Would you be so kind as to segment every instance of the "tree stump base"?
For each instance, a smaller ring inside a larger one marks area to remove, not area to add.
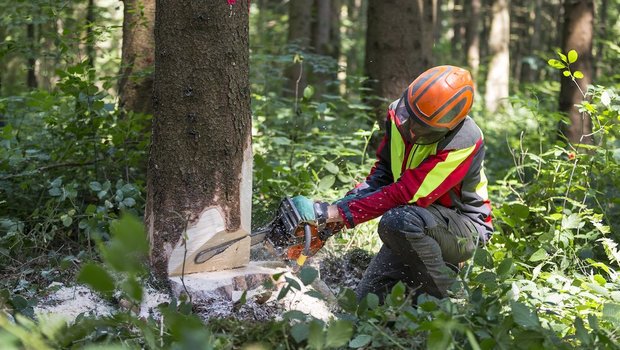
[[[251,261],[248,265],[240,268],[218,271],[194,273],[183,276],[176,276],[170,277],[171,286],[173,291],[177,296],[188,292],[193,299],[203,299],[213,297],[218,297],[234,301],[238,300],[244,292],[250,293],[254,290],[258,290],[266,281],[271,279],[274,285],[278,282],[272,280],[272,275],[289,271],[285,264],[281,262],[263,261]]]
[[[239,268],[219,271],[196,273],[185,275],[182,282],[181,276],[170,276],[171,287],[176,296],[187,294],[194,300],[208,300],[213,298],[227,300],[235,303],[240,300],[244,293],[247,301],[252,301],[258,304],[264,304],[268,302],[272,305],[276,304],[281,310],[298,310],[318,318],[326,320],[333,316],[331,310],[336,303],[336,299],[322,280],[317,279],[310,285],[306,286],[296,277],[291,268],[281,261],[251,261],[247,266]],[[286,278],[295,279],[301,287],[301,291],[291,287],[283,299],[278,300],[278,295],[281,289],[287,285]],[[309,295],[317,292],[323,296],[319,298]],[[277,281],[271,276],[281,274]],[[264,288],[266,283],[272,288]]]

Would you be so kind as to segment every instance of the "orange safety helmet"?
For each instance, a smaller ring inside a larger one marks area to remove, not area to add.
[[[473,81],[470,73],[466,70],[458,67],[445,65],[432,68],[419,75],[409,86],[403,94],[395,111],[401,133],[414,143],[435,143],[451,130],[457,127],[465,118],[469,112],[473,103],[474,91]]]

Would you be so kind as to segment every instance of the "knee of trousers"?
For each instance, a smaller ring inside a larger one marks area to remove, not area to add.
[[[435,227],[437,224],[431,213],[427,209],[412,205],[406,205],[389,210],[383,215],[379,223],[378,232],[381,239],[385,243],[410,239],[421,238],[425,236],[425,231],[430,228]]]

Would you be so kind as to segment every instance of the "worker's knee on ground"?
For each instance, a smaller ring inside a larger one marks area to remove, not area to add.
[[[379,225],[379,230],[395,232],[393,231],[419,231],[423,232],[425,229],[433,227],[437,225],[434,217],[427,209],[412,205],[405,205],[390,210],[385,213],[382,218]]]

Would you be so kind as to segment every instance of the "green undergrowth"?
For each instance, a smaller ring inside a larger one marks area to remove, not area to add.
[[[0,100],[0,110],[6,123],[0,133],[0,189],[2,193],[0,223],[0,348],[175,348],[322,349],[326,348],[541,349],[615,349],[620,342],[620,312],[619,185],[620,139],[618,86],[591,86],[579,107],[585,117],[593,118],[595,144],[568,146],[557,134],[558,125],[566,119],[553,111],[558,84],[541,84],[515,96],[504,113],[474,115],[485,132],[487,149],[486,163],[496,233],[486,247],[480,249],[461,271],[451,298],[443,300],[422,297],[415,306],[403,284],[396,285],[383,305],[372,294],[358,304],[349,288],[340,290],[337,318],[327,323],[293,310],[267,323],[235,319],[201,320],[188,300],[174,300],[158,307],[163,318],[142,318],[124,309],[109,317],[82,315],[69,324],[50,318],[36,318],[32,311],[41,289],[60,278],[86,284],[109,300],[123,299],[136,306],[144,297],[143,285],[149,273],[144,264],[148,246],[140,219],[143,206],[148,116],[120,114],[104,91],[98,88],[85,65],[77,65],[63,75],[57,92],[38,91]],[[281,197],[299,194],[334,202],[364,177],[374,162],[367,152],[372,135],[378,132],[368,106],[358,101],[324,93],[319,97],[311,87],[300,93],[298,100],[283,98],[253,86],[254,196],[253,221],[257,226],[268,221]],[[374,221],[331,238],[324,252],[336,259],[358,248],[372,253],[380,246]],[[552,64],[576,78],[570,67],[576,57],[569,53]],[[316,274],[303,269],[302,283],[310,283]],[[289,281],[288,290],[301,287]]]

